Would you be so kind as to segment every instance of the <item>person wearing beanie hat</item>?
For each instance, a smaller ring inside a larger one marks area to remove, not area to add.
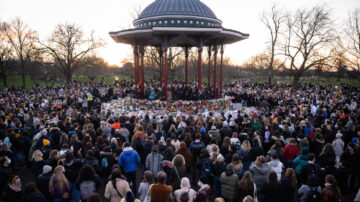
[[[36,185],[41,193],[43,194],[48,201],[52,201],[52,198],[50,193],[49,192],[49,184],[52,174],[52,167],[48,165],[44,165],[42,170],[44,171],[38,176],[37,175],[36,181]]]
[[[41,173],[45,174],[49,174],[48,173],[52,172],[52,167],[48,165],[44,165],[43,168],[43,172]]]
[[[237,186],[239,179],[238,175],[234,173],[234,167],[232,164],[228,164],[226,167],[226,168],[225,172],[222,173],[220,177],[221,189],[222,194],[226,200],[227,201],[231,201],[236,199],[237,195]]]

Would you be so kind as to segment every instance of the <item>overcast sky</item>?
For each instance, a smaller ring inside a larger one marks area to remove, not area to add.
[[[117,44],[111,39],[108,33],[111,31],[116,31],[129,28],[133,20],[131,16],[135,8],[140,5],[144,8],[155,0],[47,0],[0,0],[0,21],[10,21],[19,17],[33,29],[37,31],[42,39],[48,36],[57,24],[66,22],[75,23],[81,26],[87,34],[93,29],[96,35],[104,39],[108,45],[100,49],[96,52],[111,64],[120,65],[123,58],[131,55],[132,51],[130,46]],[[271,5],[275,3],[286,9],[292,10],[309,7],[316,5],[325,5],[330,7],[333,11],[334,17],[341,27],[341,21],[346,17],[348,12],[355,8],[360,8],[360,0],[280,0],[276,1],[266,0],[251,0],[247,1],[239,0],[201,0],[213,10],[217,17],[223,21],[223,27],[251,34],[248,39],[225,47],[225,56],[229,56],[234,64],[240,64],[250,57],[259,53],[265,49],[268,36],[267,30],[261,22],[260,19],[261,14],[264,9],[270,9]]]

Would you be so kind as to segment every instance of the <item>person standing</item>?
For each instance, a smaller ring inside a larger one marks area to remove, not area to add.
[[[136,188],[136,176],[137,164],[141,163],[140,162],[140,158],[137,152],[131,147],[130,143],[126,142],[125,144],[124,142],[124,149],[122,153],[120,155],[118,159],[118,164],[122,167],[127,180],[128,180],[129,183],[133,193],[136,193],[137,189]]]
[[[149,191],[151,199],[151,201],[162,202],[168,202],[170,199],[173,188],[170,186],[165,184],[166,182],[167,176],[165,172],[161,171],[157,174],[158,184],[153,184],[150,189]]]
[[[107,184],[105,189],[105,193],[104,194],[105,198],[110,199],[111,202],[115,202],[119,201],[126,196],[126,193],[131,190],[130,189],[128,182],[122,179],[121,176],[121,172],[119,168],[114,168],[116,169],[113,169],[111,174],[111,178]]]
[[[195,141],[191,143],[189,148],[192,154],[193,154],[192,169],[192,181],[195,182],[196,182],[197,176],[197,162],[200,156],[202,149],[205,148],[205,144],[201,141],[201,136],[199,133],[195,135]]]

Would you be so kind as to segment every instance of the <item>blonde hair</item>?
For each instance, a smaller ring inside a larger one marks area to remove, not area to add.
[[[242,150],[247,152],[250,151],[251,147],[251,145],[249,141],[250,140],[244,140],[243,145],[242,143],[241,148]]]
[[[55,185],[57,188],[57,190],[61,191],[59,192],[64,192],[69,190],[69,183],[66,177],[63,172],[65,171],[64,167],[60,165],[56,167],[52,176],[49,183],[49,192],[51,192],[52,193],[55,189]]]
[[[43,158],[41,156],[42,152],[40,150],[36,150],[33,154],[32,156],[32,160],[36,162],[43,160]]]

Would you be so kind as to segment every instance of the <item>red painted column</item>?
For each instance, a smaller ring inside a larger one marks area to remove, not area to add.
[[[164,92],[166,102],[168,99],[168,93],[167,95],[168,85],[167,70],[167,48],[164,48]]]
[[[141,62],[141,88],[142,98],[144,99],[145,96],[144,91],[144,47],[142,46],[140,46]]]
[[[201,89],[202,89],[201,73],[202,63],[202,50],[203,50],[201,46],[198,50],[198,88]]]
[[[223,56],[224,52],[223,43],[221,46],[221,53],[220,51],[221,55],[220,68],[220,97],[222,97],[223,93],[222,95],[223,83]]]
[[[160,66],[159,64],[160,70],[160,88],[164,87],[163,86],[163,82],[162,84],[163,79],[162,81],[163,74],[162,71],[162,64],[163,52],[161,47],[159,50],[159,54]]]
[[[133,49],[134,53],[134,68],[135,78],[134,76],[135,84],[135,92],[138,92],[138,46],[136,45],[135,44]]]
[[[188,82],[188,58],[189,52],[188,51],[188,47],[185,47],[185,83],[187,86]]]
[[[209,46],[208,51],[208,60],[209,58],[208,67],[208,86],[210,86],[211,72],[211,46]]]
[[[216,93],[217,91],[216,92],[217,86],[217,74],[216,76],[217,72],[217,51],[218,53],[217,48],[217,46],[214,46],[214,75],[213,90],[214,90],[213,95],[214,99],[216,99]]]

